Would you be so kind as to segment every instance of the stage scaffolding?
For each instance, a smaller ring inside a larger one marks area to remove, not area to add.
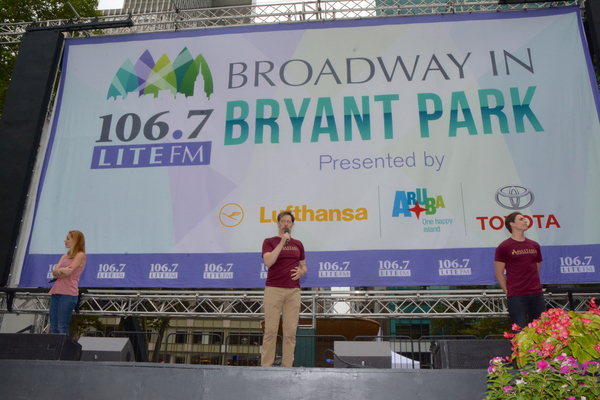
[[[173,8],[168,11],[131,14],[133,27],[69,33],[69,36],[91,36],[122,35],[153,32],[168,32],[199,29],[218,28],[228,26],[253,26],[267,24],[273,24],[400,17],[424,15],[459,14],[467,14],[483,12],[500,12],[580,5],[589,0],[549,1],[533,3],[519,3],[501,4],[497,1],[481,0],[355,0],[353,1],[311,1],[280,4],[248,5],[225,7],[214,7],[191,9]],[[68,20],[35,21],[36,26],[46,27],[97,22],[108,22],[125,20],[130,16],[124,13],[128,9],[105,10],[105,15],[98,17],[84,17]],[[31,26],[32,22],[0,24],[0,45],[18,44],[27,27]]]
[[[311,319],[322,318],[393,318],[410,319],[507,317],[506,296],[498,289],[438,290],[357,290],[333,291],[329,289],[302,290],[301,318]],[[81,295],[79,315],[87,315],[123,317],[128,316],[194,318],[250,318],[263,319],[262,309],[263,290],[208,290],[186,291],[148,290],[113,290],[90,289]],[[18,289],[10,298],[0,291],[0,317],[11,308],[13,313],[22,314],[47,315],[49,304],[49,294]],[[572,311],[585,311],[589,306],[590,299],[598,293],[590,288],[590,292],[572,293]],[[546,292],[545,298],[548,307],[571,310],[568,295]]]

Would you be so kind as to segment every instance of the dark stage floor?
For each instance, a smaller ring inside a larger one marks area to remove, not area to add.
[[[486,389],[486,370],[410,370],[362,369],[282,368],[207,366],[169,364],[59,361],[0,360],[0,399],[45,400],[155,399],[182,400],[275,399],[293,400],[297,399],[368,400],[400,399],[413,400],[482,400]]]

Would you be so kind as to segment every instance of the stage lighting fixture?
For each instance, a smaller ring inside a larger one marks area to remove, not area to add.
[[[131,13],[126,19],[112,21],[100,21],[97,17],[92,21],[88,23],[81,23],[77,24],[71,19],[68,24],[55,26],[38,26],[34,21],[30,27],[26,28],[26,32],[35,31],[41,31],[45,30],[49,31],[56,30],[63,32],[85,31],[90,30],[110,29],[134,26]]]

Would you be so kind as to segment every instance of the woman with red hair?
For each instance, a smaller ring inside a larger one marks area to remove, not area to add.
[[[78,285],[80,276],[85,266],[86,260],[84,235],[78,230],[69,231],[65,240],[65,248],[69,249],[67,254],[63,255],[59,262],[52,272],[55,282],[50,292],[51,296],[50,307],[50,321],[51,333],[69,334],[69,323],[74,309],[77,304],[79,293]]]

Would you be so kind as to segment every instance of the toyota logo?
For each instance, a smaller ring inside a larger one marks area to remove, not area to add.
[[[497,204],[504,208],[512,210],[521,210],[530,206],[534,201],[534,195],[532,191],[526,187],[513,185],[509,185],[498,189],[495,196]]]

